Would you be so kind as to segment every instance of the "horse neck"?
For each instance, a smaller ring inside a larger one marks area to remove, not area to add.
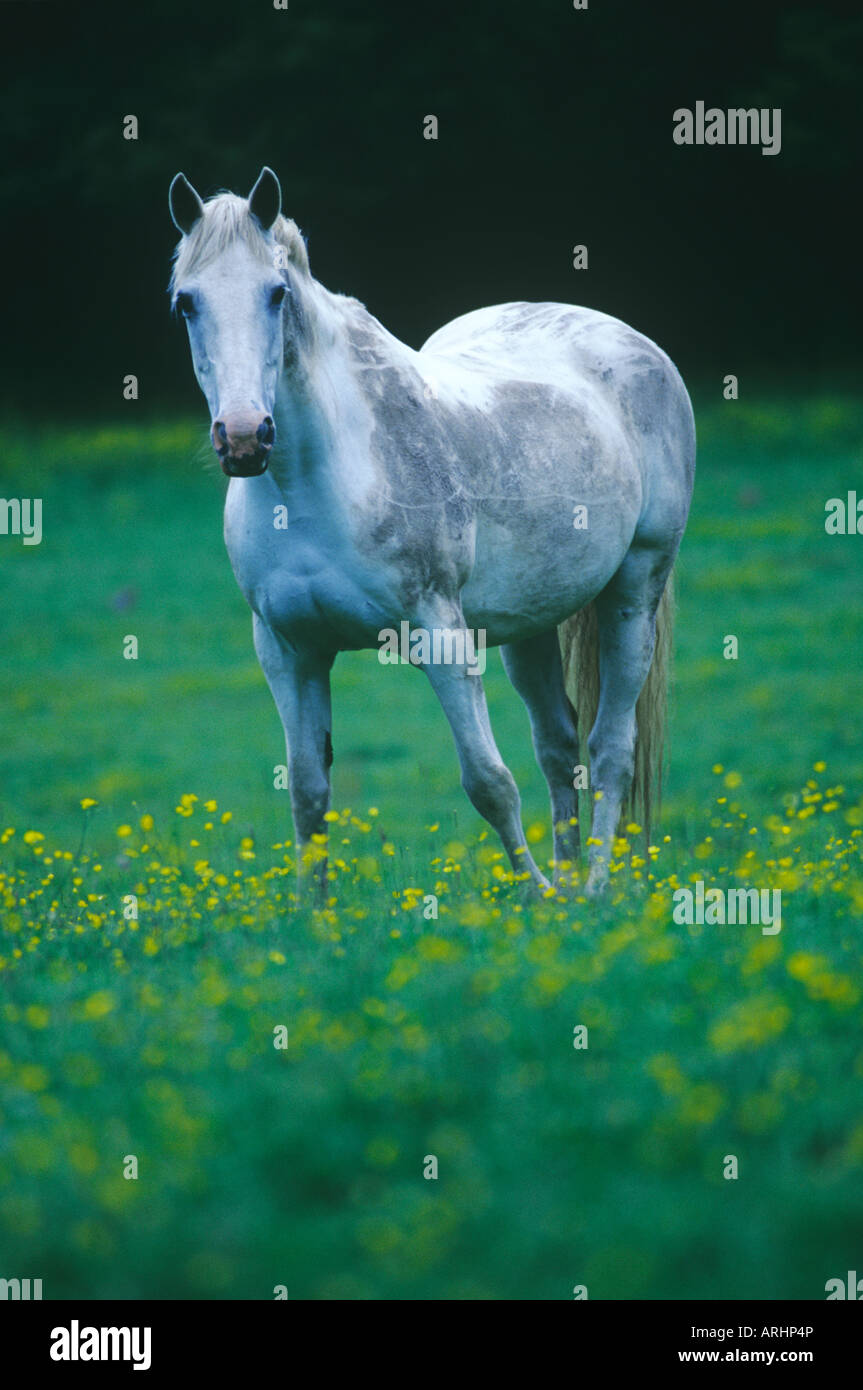
[[[366,434],[371,418],[369,402],[379,386],[380,372],[391,365],[415,374],[413,351],[387,331],[358,301],[333,294],[309,276],[296,286],[296,317],[286,325],[285,363],[277,398],[277,428],[292,485],[302,480],[323,482],[325,473],[331,485],[339,486],[339,469],[347,463],[344,446],[347,441],[357,442]],[[277,458],[272,469],[279,479]]]

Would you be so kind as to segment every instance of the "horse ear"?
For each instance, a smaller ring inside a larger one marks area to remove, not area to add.
[[[176,174],[170,185],[169,194],[169,209],[173,223],[181,233],[188,234],[203,214],[203,204],[197,192],[182,172]]]
[[[268,166],[264,166],[248,197],[249,210],[256,217],[264,231],[268,231],[281,212],[281,190],[277,176]]]

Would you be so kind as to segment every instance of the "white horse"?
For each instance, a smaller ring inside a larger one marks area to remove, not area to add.
[[[418,352],[398,341],[356,300],[331,293],[312,277],[302,235],[283,214],[276,174],[264,167],[247,200],[226,192],[204,202],[181,173],[170,184],[170,214],[180,233],[171,285],[173,303],[186,320],[196,376],[210,408],[212,444],[229,478],[223,532],[236,579],[252,610],[255,648],[283,722],[287,740],[292,808],[299,847],[325,829],[332,761],[330,671],[338,651],[380,647],[383,634],[407,622],[420,639],[412,656],[424,668],[452,728],[467,796],[498,833],[516,871],[549,888],[526,844],[516,786],[495,745],[469,633],[500,646],[506,672],[528,709],[537,759],[550,789],[556,867],[575,868],[580,855],[577,786],[583,786],[575,710],[587,725],[593,814],[587,892],[603,889],[624,806],[646,818],[660,761],[665,699],[664,657],[672,623],[669,577],[686,523],[694,479],[695,441],[691,403],[675,366],[655,344],[617,319],[588,309],[552,303],[511,303],[470,312],[435,332]]]

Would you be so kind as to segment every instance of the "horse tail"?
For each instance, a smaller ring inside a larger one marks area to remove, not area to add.
[[[661,803],[663,757],[665,744],[668,688],[671,673],[674,612],[673,576],[670,572],[657,610],[655,646],[649,672],[636,705],[636,742],[633,782],[623,807],[622,821],[633,820],[640,824],[649,844],[651,822]],[[598,630],[595,605],[592,601],[558,627],[567,695],[572,707],[573,718],[582,734],[581,758],[587,760],[586,739],[595,722],[600,692]]]

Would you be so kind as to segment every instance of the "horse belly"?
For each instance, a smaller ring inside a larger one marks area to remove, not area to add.
[[[562,497],[554,504],[520,511],[522,529],[514,529],[504,515],[484,516],[477,530],[475,561],[469,578],[462,591],[462,605],[468,627],[485,630],[487,645],[497,645],[521,639],[561,623],[596,597],[619,568],[632,541],[638,514],[634,495],[628,506],[618,497],[586,504],[573,499]]]
[[[592,600],[619,568],[633,539],[643,503],[642,471],[635,446],[624,427],[619,406],[591,384],[561,370],[556,385],[514,380],[499,382],[490,392],[484,419],[473,421],[475,436],[463,444],[464,491],[474,495],[476,536],[473,564],[460,596],[469,627],[485,628],[489,645],[513,641],[557,625]]]

